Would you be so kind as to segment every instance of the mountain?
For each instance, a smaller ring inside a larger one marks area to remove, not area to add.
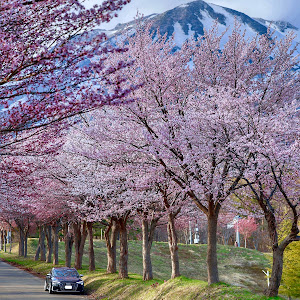
[[[177,7],[160,14],[153,14],[145,17],[145,19],[151,19],[154,28],[158,28],[162,34],[166,34],[169,38],[174,32],[176,45],[180,47],[185,40],[193,34],[196,38],[203,35],[204,31],[204,28],[210,28],[217,21],[221,33],[229,27],[228,32],[224,35],[223,42],[226,42],[228,36],[234,25],[235,19],[239,22],[242,30],[246,30],[246,37],[252,37],[258,34],[263,34],[267,33],[269,24],[275,31],[275,36],[281,38],[290,30],[295,30],[297,34],[300,32],[298,28],[287,22],[271,22],[267,20],[252,18],[245,14],[229,8],[207,3],[201,0],[197,0]],[[126,30],[132,29],[135,25],[135,20],[124,24],[119,24],[112,30],[102,30],[111,38],[120,35]],[[95,33],[99,31],[96,29]]]
[[[292,31],[297,34],[296,41],[299,42],[300,42],[300,29],[288,22],[284,21],[276,21],[266,20],[259,18],[255,18],[255,20],[266,26],[270,26],[270,27],[278,32],[283,33],[281,34],[286,34]]]

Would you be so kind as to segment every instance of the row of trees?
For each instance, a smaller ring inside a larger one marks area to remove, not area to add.
[[[51,33],[60,20],[58,13],[43,47],[35,49],[35,53],[56,54],[48,60],[42,56],[27,73],[27,66],[21,72],[12,71],[10,79],[15,73],[24,75],[18,80],[4,81],[5,97],[20,101],[12,106],[6,99],[8,122],[3,122],[1,171],[1,217],[4,222],[17,226],[20,234],[19,254],[26,256],[28,230],[34,222],[39,226],[40,239],[36,257],[46,258],[45,239],[48,247],[47,261],[54,255],[54,263],[58,262],[58,231],[63,228],[65,239],[66,265],[70,266],[73,242],[75,250],[75,268],[81,268],[85,240],[89,236],[90,270],[95,268],[93,252],[92,222],[102,222],[106,227],[105,235],[107,246],[107,272],[116,272],[116,236],[120,238],[119,278],[128,278],[127,222],[134,216],[138,217],[142,229],[144,280],[153,278],[150,254],[154,231],[159,222],[166,223],[172,266],[172,278],[180,275],[175,219],[206,218],[208,237],[207,268],[209,284],[219,281],[217,259],[217,224],[222,211],[245,214],[245,207],[253,214],[263,215],[267,223],[273,251],[273,264],[271,282],[266,294],[270,296],[277,295],[282,273],[283,251],[292,242],[298,240],[299,186],[299,116],[297,110],[299,95],[299,73],[295,71],[297,59],[292,48],[292,34],[280,41],[269,35],[258,36],[248,41],[237,24],[224,46],[216,25],[196,41],[190,39],[176,52],[173,41],[161,36],[158,31],[151,31],[151,24],[144,26],[138,23],[135,35],[120,41],[116,48],[99,48],[99,38],[95,39],[95,48],[87,36],[59,34],[62,42]],[[79,18],[78,24],[83,25],[91,14],[103,13],[102,8],[76,15],[71,2],[67,21]],[[277,224],[283,216],[290,221],[290,229],[282,241],[278,241]],[[126,3],[121,1],[108,1],[108,12]],[[26,2],[36,14],[41,1]],[[126,103],[87,112],[104,104],[119,104]],[[67,120],[54,127],[45,126],[62,119]],[[62,28],[74,33],[70,28],[70,22]],[[26,101],[18,94],[23,88]],[[52,8],[61,9],[58,0]],[[32,75],[35,81],[27,81],[28,74]],[[28,13],[28,9],[20,9],[21,13]],[[39,61],[45,61],[45,67],[39,65]],[[54,37],[53,44],[49,43],[49,37]],[[20,148],[24,156],[11,156],[20,153]],[[76,33],[84,29],[78,25]],[[78,50],[83,50],[83,56],[78,55]],[[18,88],[17,82],[24,85]],[[20,53],[27,53],[24,48]]]

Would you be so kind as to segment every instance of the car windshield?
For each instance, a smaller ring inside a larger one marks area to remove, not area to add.
[[[53,272],[53,276],[58,277],[74,277],[78,278],[79,276],[78,272],[76,270],[72,269],[65,269],[61,270],[57,269],[54,269]]]

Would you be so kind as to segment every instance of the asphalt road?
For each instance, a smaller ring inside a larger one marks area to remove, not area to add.
[[[66,300],[75,299],[73,300],[87,299],[87,297],[81,295],[73,294],[50,294],[44,290],[44,280],[34,276],[26,271],[21,270],[6,263],[0,260],[0,300],[28,300],[26,299],[34,300],[49,300],[53,299],[60,300]]]

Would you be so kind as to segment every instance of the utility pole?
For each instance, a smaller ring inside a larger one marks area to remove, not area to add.
[[[240,247],[240,237],[238,225],[239,225],[238,220],[237,218],[237,223],[236,238],[237,246]]]
[[[192,234],[191,221],[189,221],[189,236],[190,244],[194,243],[192,241]]]
[[[239,218],[241,217],[237,216],[233,218],[235,219],[234,220],[237,225],[236,226],[236,241],[237,247],[240,247],[240,241],[239,226]]]

